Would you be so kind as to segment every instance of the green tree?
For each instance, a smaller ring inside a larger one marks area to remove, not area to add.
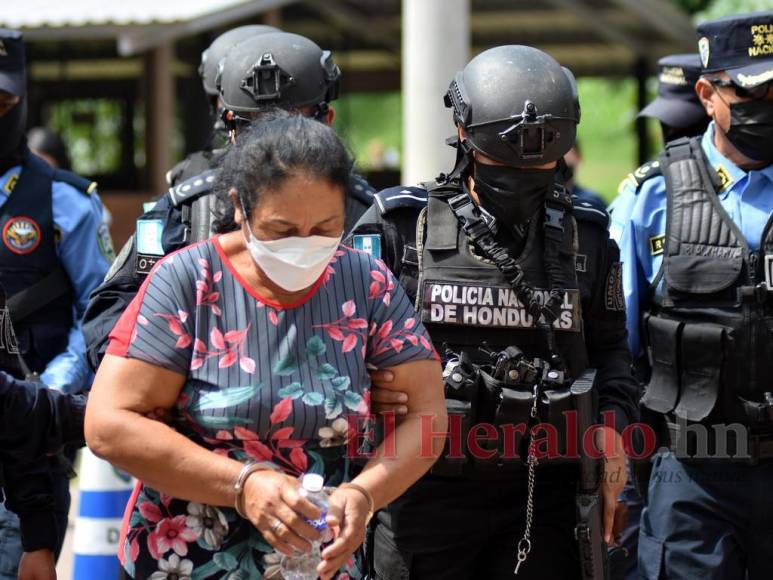
[[[709,2],[707,7],[698,12],[696,16],[697,20],[700,21],[729,16],[733,14],[745,13],[773,9],[773,0],[714,0]],[[690,2],[691,0],[678,0],[681,2],[686,1]]]

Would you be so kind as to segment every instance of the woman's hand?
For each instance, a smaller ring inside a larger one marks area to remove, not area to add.
[[[243,495],[243,502],[245,513],[253,525],[258,529],[269,544],[285,555],[292,555],[294,550],[309,552],[311,548],[311,541],[320,540],[320,533],[303,518],[314,520],[321,517],[321,512],[317,507],[298,493],[299,482],[296,478],[271,470],[261,470],[253,473],[246,480]]]
[[[363,543],[366,530],[366,520],[370,507],[368,501],[361,491],[351,488],[342,488],[335,491],[330,497],[327,521],[329,528],[334,532],[335,538],[334,542],[322,551],[322,561],[317,569],[322,580],[328,580],[334,576],[346,562],[353,552]]]

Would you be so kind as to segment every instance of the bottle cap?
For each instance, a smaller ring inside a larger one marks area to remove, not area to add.
[[[305,474],[302,479],[302,487],[306,490],[315,493],[322,491],[324,484],[324,480],[322,476],[318,474]]]

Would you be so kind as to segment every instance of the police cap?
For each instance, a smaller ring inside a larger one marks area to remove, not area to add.
[[[639,113],[638,117],[652,117],[667,125],[678,129],[689,127],[698,123],[706,117],[706,113],[698,97],[694,87],[701,74],[701,64],[699,54],[680,54],[663,57],[658,62],[658,96]]]
[[[752,88],[773,80],[773,10],[737,15],[705,22],[697,27],[699,53],[701,58],[704,73],[725,71],[738,86],[745,88]]]
[[[23,38],[21,32],[8,29],[0,28],[0,90],[21,97],[25,95],[26,89],[25,58],[25,50]]]

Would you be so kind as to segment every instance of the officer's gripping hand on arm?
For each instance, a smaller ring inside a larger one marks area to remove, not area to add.
[[[84,442],[83,424],[86,402],[86,396],[65,394],[44,387],[40,384],[17,380],[0,370],[0,460],[5,476],[4,489],[9,507],[20,516],[24,553],[20,562],[18,576],[20,580],[47,580],[56,578],[54,555],[57,538],[51,517],[45,511],[54,509],[51,474],[45,469],[18,469],[17,461],[29,462],[37,457],[59,451],[65,445],[83,446]]]

